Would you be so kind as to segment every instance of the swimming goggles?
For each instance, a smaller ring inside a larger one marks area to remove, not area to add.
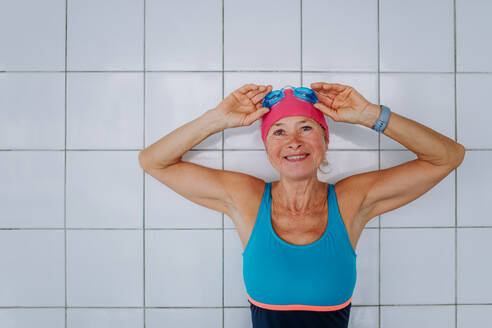
[[[313,104],[319,101],[315,93],[312,89],[304,87],[295,87],[288,85],[281,89],[273,91],[269,93],[264,97],[263,102],[261,106],[271,108],[275,104],[279,102],[285,98],[284,89],[288,87],[293,89],[293,95],[300,99],[304,101],[306,100]]]

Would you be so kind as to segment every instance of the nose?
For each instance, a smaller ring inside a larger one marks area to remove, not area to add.
[[[299,144],[297,145],[293,146],[295,145],[290,145],[289,148],[295,151],[302,145]]]
[[[287,147],[294,149],[294,150],[299,148],[302,144],[298,141],[296,137],[293,137],[289,143],[289,146]]]

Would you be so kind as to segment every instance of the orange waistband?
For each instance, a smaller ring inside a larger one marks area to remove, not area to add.
[[[258,302],[254,300],[248,295],[248,300],[253,304],[257,306],[265,309],[276,310],[296,310],[319,311],[333,311],[341,309],[349,305],[352,299],[352,297],[348,300],[342,304],[338,305],[328,306],[321,306],[301,305],[297,304],[291,305],[277,305],[269,304]]]

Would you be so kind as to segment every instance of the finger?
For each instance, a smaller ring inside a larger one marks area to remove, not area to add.
[[[316,90],[321,89],[323,84],[325,83],[323,82],[315,82],[310,84],[311,88],[311,89]]]
[[[258,85],[250,83],[251,84],[246,84],[239,88],[238,91],[244,94],[246,94],[248,91],[257,89],[258,87]]]
[[[311,87],[313,90],[328,91],[342,92],[347,86],[341,84],[335,83],[316,82],[311,84]]]
[[[347,86],[341,84],[335,83],[327,83],[323,84],[323,90],[326,91],[332,91],[341,92],[345,90]]]
[[[261,107],[261,108],[246,116],[245,120],[245,124],[247,125],[251,125],[253,122],[257,120],[262,116],[268,112],[269,112],[269,109],[265,107]]]
[[[319,101],[323,103],[325,103],[330,106],[332,106],[336,96],[335,94],[323,94],[316,92],[315,92],[317,96]]]
[[[253,90],[247,93],[247,96],[254,101],[257,100],[254,98],[258,97],[261,99],[272,90],[272,86],[270,85],[266,86],[261,84],[257,90]]]
[[[268,85],[265,90],[264,90],[256,95],[252,100],[254,104],[257,104],[262,101],[265,96],[270,92],[272,91],[273,87],[270,85]]]
[[[325,93],[319,92],[315,95],[319,96],[317,97],[323,99],[328,99],[333,100],[336,96],[339,93],[332,93],[334,92]]]
[[[261,85],[259,85],[257,89],[255,89],[251,90],[246,93],[246,96],[251,99],[258,94],[264,92],[264,91],[266,88],[265,86]]]
[[[325,114],[329,116],[329,117],[333,119],[336,114],[337,114],[335,110],[328,107],[323,104],[319,103],[316,103],[315,105],[314,103],[314,107],[321,111]]]
[[[324,100],[328,99],[332,101],[340,94],[340,93],[341,92],[320,90],[321,91],[315,91],[315,92],[319,99],[324,99]]]

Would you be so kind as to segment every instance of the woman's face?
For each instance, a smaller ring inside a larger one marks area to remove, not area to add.
[[[266,138],[266,148],[268,157],[271,164],[283,175],[288,176],[293,179],[306,179],[317,173],[317,169],[322,162],[325,154],[328,148],[325,135],[324,130],[318,122],[310,118],[303,116],[292,116],[280,119],[271,126]],[[309,155],[303,159],[295,161],[286,159],[286,157],[295,154],[307,154]]]

